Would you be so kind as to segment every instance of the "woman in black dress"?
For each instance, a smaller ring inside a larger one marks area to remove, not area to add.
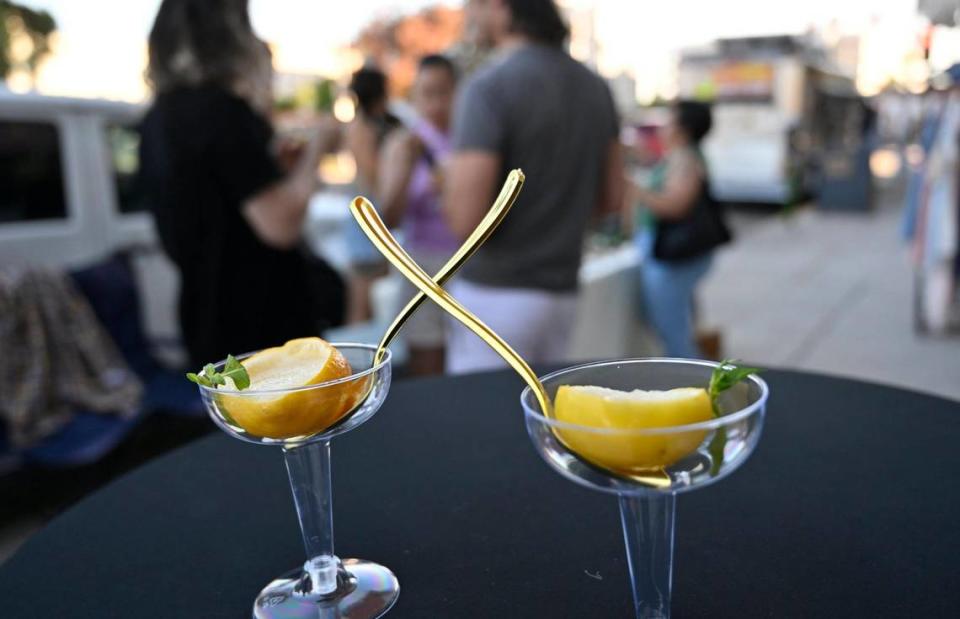
[[[141,164],[143,183],[150,197],[160,241],[180,272],[179,316],[184,341],[193,366],[268,346],[278,345],[291,338],[318,334],[324,325],[342,319],[343,292],[336,277],[327,278],[328,289],[317,286],[313,266],[300,247],[301,229],[310,195],[316,190],[318,158],[335,147],[339,135],[334,122],[323,122],[287,170],[279,164],[270,121],[272,67],[269,49],[253,32],[245,0],[163,0],[149,38],[149,79],[157,97],[142,123]]]

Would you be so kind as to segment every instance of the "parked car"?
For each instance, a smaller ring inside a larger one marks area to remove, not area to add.
[[[143,106],[119,102],[0,92],[0,265],[38,265],[74,269],[94,263],[122,248],[136,248],[134,262],[144,314],[142,320],[150,341],[162,349],[164,356],[177,357],[179,340],[173,304],[177,282],[173,266],[162,254],[137,180],[139,135],[137,126]]]

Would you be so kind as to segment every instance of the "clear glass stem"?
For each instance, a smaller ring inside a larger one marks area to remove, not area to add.
[[[334,553],[333,531],[330,445],[329,440],[321,440],[302,446],[284,448],[284,456],[298,516],[307,557],[304,567],[304,572],[298,592],[304,595],[329,595],[335,593],[340,585],[341,563]]]
[[[647,495],[621,495],[619,501],[637,619],[669,619],[670,614],[676,495],[671,493],[651,493]]]

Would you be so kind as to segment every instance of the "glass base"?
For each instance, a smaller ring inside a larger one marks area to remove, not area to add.
[[[341,561],[347,577],[342,581],[341,592],[323,596],[305,596],[295,591],[303,573],[301,569],[296,569],[273,581],[261,591],[254,604],[253,615],[255,619],[375,619],[384,615],[395,603],[399,594],[399,584],[393,573],[387,568],[372,562],[355,559]]]

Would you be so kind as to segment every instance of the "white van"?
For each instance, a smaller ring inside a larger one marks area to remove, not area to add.
[[[151,219],[137,186],[139,134],[136,127],[144,110],[141,106],[117,102],[0,92],[0,267],[29,265],[74,268],[105,258],[120,248],[137,248],[135,260],[147,333],[153,342],[174,344],[174,355],[178,338],[174,307],[176,275],[171,263],[161,254]]]

